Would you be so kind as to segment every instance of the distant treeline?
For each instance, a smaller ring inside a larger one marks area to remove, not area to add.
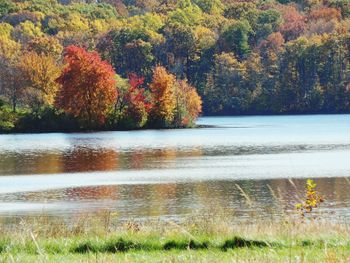
[[[5,104],[10,104],[13,109],[20,108],[38,114],[48,108],[60,111],[74,117],[82,117],[79,125],[96,125],[98,119],[87,121],[86,112],[81,116],[58,101],[62,82],[56,81],[67,67],[67,62],[64,58],[66,47],[81,47],[86,51],[96,51],[102,59],[111,65],[117,74],[115,85],[119,93],[131,86],[130,77],[143,81],[134,90],[147,94],[152,93],[151,84],[155,75],[154,71],[161,68],[174,79],[174,87],[170,89],[172,94],[176,94],[175,86],[186,83],[189,87],[195,87],[203,101],[203,113],[210,115],[226,114],[333,113],[350,112],[350,66],[350,2],[346,0],[278,0],[255,0],[247,1],[225,0],[104,0],[97,1],[69,0],[1,0],[0,8],[0,93]],[[149,105],[146,123],[162,122],[164,126],[173,127],[178,126],[174,118],[180,114],[174,105],[170,120],[153,120]],[[190,123],[197,117],[189,112],[190,105],[182,109],[180,123]],[[130,117],[117,116],[113,120],[110,109],[102,109],[104,122],[124,121]],[[120,96],[115,96],[113,101],[108,102],[112,107],[119,103]],[[200,111],[200,98],[197,103],[195,113]],[[175,103],[176,95],[170,103],[170,109]],[[144,127],[133,123],[124,126]]]

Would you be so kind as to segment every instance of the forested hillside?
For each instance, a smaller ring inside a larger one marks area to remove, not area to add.
[[[286,0],[248,1],[224,0],[106,0],[95,1],[62,0],[0,0],[0,77],[2,100],[14,108],[20,106],[38,112],[44,108],[57,107],[71,114],[69,103],[57,102],[58,94],[63,81],[57,81],[67,63],[64,56],[66,47],[82,48],[81,52],[97,51],[103,61],[110,64],[118,75],[115,83],[118,95],[110,99],[117,101],[145,97],[149,93],[158,94],[154,87],[163,82],[165,96],[167,86],[171,81],[179,87],[172,95],[182,92],[182,99],[188,104],[183,107],[187,113],[180,117],[179,123],[192,122],[200,111],[200,99],[196,97],[192,103],[190,94],[194,86],[202,98],[204,114],[226,114],[334,113],[350,111],[350,64],[350,0],[306,0],[290,1]],[[153,96],[153,103],[162,101],[155,113],[151,98],[143,99],[142,106],[129,107],[129,114],[138,116],[132,126],[141,127],[146,113],[153,117],[161,115],[161,121],[172,122],[180,114],[173,101]]]

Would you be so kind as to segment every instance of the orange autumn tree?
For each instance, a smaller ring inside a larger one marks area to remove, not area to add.
[[[78,118],[82,121],[85,128],[94,128],[104,124],[107,114],[113,105],[117,97],[115,73],[111,65],[101,59],[97,52],[89,52],[82,48],[75,46],[68,46],[65,50],[64,61],[66,65],[57,81],[61,86],[56,99],[56,106],[66,112]]]
[[[158,66],[153,71],[153,78],[150,87],[152,101],[151,118],[153,122],[150,126],[167,127],[187,127],[195,125],[195,122],[202,110],[202,101],[195,88],[189,84],[186,80],[177,80],[173,74],[168,73],[164,67]]]
[[[150,85],[150,89],[152,96],[152,107],[151,114],[152,120],[156,126],[167,127],[171,127],[174,120],[174,111],[176,106],[176,102],[175,91],[176,80],[175,76],[167,72],[165,68],[158,65],[153,71],[153,76],[152,81]]]

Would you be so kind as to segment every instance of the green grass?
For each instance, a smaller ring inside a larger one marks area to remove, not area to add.
[[[55,253],[36,254],[18,253],[14,254],[6,253],[0,255],[0,260],[4,261],[27,262],[349,262],[350,258],[350,251],[348,247],[326,248],[313,248],[293,247],[291,248],[285,247],[279,248],[242,248],[223,251],[219,249],[201,250],[181,250],[159,251],[132,251],[125,253],[95,253],[93,252],[81,254],[67,253]]]
[[[66,218],[47,216],[29,216],[22,218],[0,217],[0,262],[350,262],[350,226],[348,222],[335,218],[331,220],[322,218],[322,213],[305,213],[295,212],[277,220],[257,218],[253,215],[245,221],[230,214],[213,208],[207,213],[196,214],[179,222],[154,220],[150,221],[121,221],[117,214],[106,211],[101,213],[85,214],[71,218]]]
[[[156,221],[142,222],[122,222],[109,213],[96,215],[86,215],[67,221],[62,219],[45,216],[16,219],[4,218],[0,220],[0,262],[350,262],[350,227],[345,223],[321,220],[290,218],[278,221],[268,221],[253,219],[246,222],[238,221],[220,214],[189,218],[180,223]]]

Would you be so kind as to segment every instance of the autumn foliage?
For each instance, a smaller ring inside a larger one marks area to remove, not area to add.
[[[144,82],[144,78],[138,76],[135,73],[131,73],[129,76],[128,82],[125,87],[118,86],[118,92],[119,96],[115,106],[114,116],[113,121],[115,126],[123,126],[123,128],[141,128],[146,125],[148,119],[148,115],[152,106],[149,93],[143,88]]]
[[[156,126],[161,128],[170,127],[185,127],[193,125],[201,110],[201,100],[195,89],[185,81],[178,81],[175,76],[168,72],[165,68],[160,66],[155,68],[152,80],[148,87],[144,83],[146,79],[134,73],[130,73],[127,81],[117,76],[110,64],[102,60],[96,52],[89,52],[78,46],[68,46],[65,51],[64,61],[65,65],[61,74],[57,79],[60,88],[57,94],[55,106],[78,119],[81,123],[81,128],[93,128],[102,127],[116,129],[120,128],[129,129],[138,129],[147,126]],[[119,78],[118,83],[115,78]]]
[[[177,80],[175,76],[167,72],[167,70],[163,67],[159,66],[154,69],[152,81],[150,85],[150,89],[152,94],[152,105],[151,116],[156,125],[164,127],[183,127],[192,126],[200,113],[202,108],[202,101],[195,88],[190,85],[186,80]]]
[[[176,96],[175,119],[175,127],[183,127],[194,126],[195,122],[202,110],[202,101],[195,88],[189,84],[186,80],[179,80],[176,89]]]
[[[295,205],[295,206],[298,212],[299,211],[301,216],[304,217],[308,214],[309,214],[322,203],[324,202],[324,198],[320,195],[316,189],[316,184],[313,180],[309,179],[308,179],[306,183],[306,192],[305,197],[302,201],[302,203],[299,203]]]
[[[201,99],[194,88],[186,80],[177,80],[175,76],[167,71],[164,67],[159,66],[154,69],[151,83],[147,87],[145,78],[131,72],[127,80],[123,79],[116,75],[111,65],[101,59],[96,52],[89,52],[82,48],[75,46],[69,46],[65,51],[64,61],[65,65],[57,81],[61,87],[57,94],[55,106],[68,114],[72,115],[80,121],[83,128],[92,128],[103,127],[115,129],[121,128],[126,129],[139,129],[145,126],[163,128],[193,126],[201,110]]]
[[[101,60],[100,56],[95,52],[89,52],[82,48],[75,46],[66,47],[64,59],[66,65],[57,81],[61,86],[56,101],[56,106],[61,109],[70,114],[81,119],[86,127],[91,128],[98,126],[104,123],[109,110],[113,105],[117,97],[116,83],[115,78],[115,73],[111,65]]]
[[[297,8],[294,6],[287,6],[289,7],[284,7],[282,8],[282,12],[284,20],[284,23],[280,26],[280,30],[286,40],[291,40],[295,39],[301,35],[305,30],[307,25],[306,22],[306,18],[298,12]]]
[[[43,54],[39,54],[35,52],[28,52],[21,57],[19,63],[20,68],[24,78],[26,82],[27,90],[27,102],[34,107],[38,108],[43,105],[53,105],[56,94],[59,86],[56,80],[59,76],[61,72],[61,68],[53,57]]]
[[[320,19],[327,21],[334,19],[336,20],[340,20],[341,18],[341,13],[338,9],[334,8],[322,7],[323,8],[318,8],[311,11],[309,15],[309,19],[312,20],[322,20]]]
[[[112,121],[114,127],[130,128],[137,129],[144,127],[171,128],[180,127],[187,127],[195,125],[195,122],[202,110],[202,101],[195,88],[190,85],[186,80],[179,80],[172,74],[167,71],[164,67],[159,66],[153,69],[153,76],[149,85],[146,85],[144,77],[141,77],[134,73],[130,73],[126,84],[118,81],[118,97],[110,121]]]
[[[127,114],[129,117],[133,119],[134,125],[135,127],[140,128],[144,126],[148,120],[148,115],[152,107],[152,104],[150,100],[150,96],[142,86],[144,83],[144,77],[139,77],[135,74],[130,74],[129,78],[130,88],[126,97],[128,105]]]
[[[68,0],[49,1],[41,0],[2,0],[0,6],[0,98],[15,112],[25,111],[41,120],[40,111],[56,112],[80,121],[81,127],[102,125],[107,129],[123,129],[149,127],[168,127],[191,126],[201,110],[201,101],[196,95],[200,94],[203,101],[203,113],[209,115],[331,113],[350,113],[350,4],[344,0],[321,1],[317,0],[240,1],[234,0],[173,0],[169,1],[141,0],[135,1],[113,0],[86,1]],[[87,52],[76,47],[81,47],[99,52],[103,61],[107,61],[111,66],[101,61],[96,53]],[[59,82],[55,83],[57,69],[60,76]],[[113,68],[117,75],[115,84]],[[105,76],[109,81],[101,81]]]
[[[176,80],[175,76],[167,72],[164,67],[159,66],[154,69],[152,81],[150,85],[150,89],[152,93],[152,102],[153,106],[152,111],[152,117],[154,121],[159,125],[164,126],[170,126],[174,119],[174,112],[176,105],[175,88],[175,84]]]

